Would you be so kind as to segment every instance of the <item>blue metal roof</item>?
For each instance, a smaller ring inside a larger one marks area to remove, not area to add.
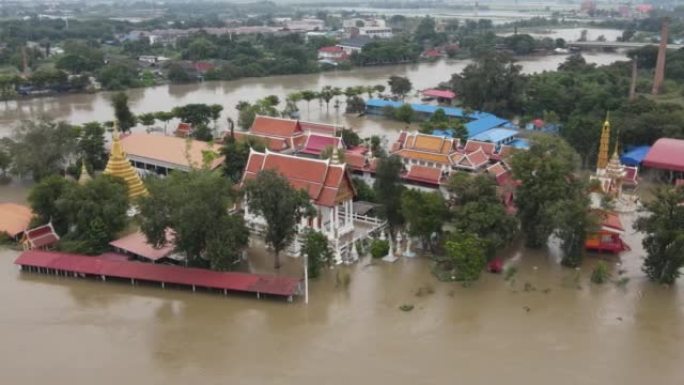
[[[504,128],[494,128],[480,133],[474,136],[470,137],[470,139],[479,141],[483,141],[495,143],[499,143],[507,139],[518,136],[518,131]]]
[[[638,166],[643,160],[645,158],[651,147],[649,146],[639,146],[631,149],[623,154],[620,158],[621,162],[626,165],[631,166]]]
[[[472,121],[465,124],[466,129],[468,130],[469,138],[473,138],[478,135],[488,130],[499,127],[509,122],[504,119],[491,115],[490,116],[477,120]]]
[[[472,121],[465,123],[470,139],[488,130],[502,126],[512,127],[512,125],[510,121],[498,117],[490,113],[478,111],[474,111],[466,116],[463,109],[455,107],[445,107],[433,105],[410,103],[411,106],[414,111],[427,114],[434,114],[438,109],[442,109],[448,117],[452,117],[472,119]],[[405,103],[401,102],[374,98],[366,100],[366,107],[382,108],[388,106],[396,108],[400,107]]]
[[[528,140],[526,139],[519,138],[510,143],[511,146],[517,149],[528,149],[530,148],[530,144]]]

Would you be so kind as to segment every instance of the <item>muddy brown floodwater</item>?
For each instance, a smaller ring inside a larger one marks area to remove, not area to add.
[[[547,384],[564,385],[593,384],[682,384],[684,373],[684,290],[681,283],[669,289],[649,283],[640,270],[642,252],[639,236],[630,231],[626,238],[633,250],[608,260],[615,278],[621,275],[630,279],[624,288],[613,283],[597,286],[588,281],[596,257],[589,258],[580,271],[560,267],[553,250],[531,251],[518,246],[503,254],[519,271],[511,281],[486,273],[472,288],[434,280],[428,260],[402,258],[394,264],[364,260],[352,267],[349,287],[337,287],[334,270],[311,282],[311,304],[285,302],[142,286],[22,273],[12,264],[19,252],[0,249],[0,376],[2,384],[189,384],[408,384]],[[24,200],[18,190],[0,188],[0,200]],[[299,260],[288,258],[283,274],[300,274]],[[258,250],[253,254],[255,266],[268,266],[271,258]],[[403,303],[416,306],[410,313],[397,309]],[[631,227],[632,216],[622,219]]]

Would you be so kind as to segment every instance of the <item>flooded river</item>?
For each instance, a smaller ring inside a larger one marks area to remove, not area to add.
[[[665,288],[647,282],[640,270],[641,249],[636,236],[627,237],[634,250],[622,255],[622,266],[616,266],[617,259],[609,260],[614,276],[620,268],[630,280],[624,288],[612,283],[597,287],[588,281],[595,259],[586,260],[582,271],[561,268],[550,252],[534,252],[516,247],[509,253],[508,263],[516,264],[520,272],[508,283],[499,275],[484,274],[480,282],[467,289],[452,283],[439,283],[431,276],[427,260],[403,258],[393,264],[364,260],[352,267],[351,282],[347,288],[336,287],[333,271],[312,282],[310,304],[284,302],[186,291],[22,273],[11,263],[19,253],[0,249],[0,370],[4,384],[175,384],[380,384],[546,384],[567,385],[600,384],[681,384],[684,376],[684,287]],[[286,273],[297,274],[297,261],[289,259]],[[416,306],[410,313],[397,309],[403,303]]]
[[[223,116],[219,122],[221,127],[226,127],[225,118],[229,116],[237,120],[237,112],[234,107],[241,100],[252,101],[270,94],[278,95],[283,100],[288,93],[306,89],[318,90],[327,85],[344,88],[348,86],[386,84],[389,75],[407,76],[412,82],[415,90],[436,86],[439,82],[448,81],[452,74],[460,72],[471,61],[467,60],[443,60],[438,62],[363,68],[353,70],[313,74],[280,76],[177,85],[167,85],[127,91],[132,111],[138,113],[170,110],[175,106],[191,103],[218,103],[224,106]],[[95,94],[79,94],[14,101],[0,104],[0,137],[10,135],[12,126],[20,120],[45,116],[78,124],[93,121],[105,121],[113,119],[113,111],[110,105],[110,93],[103,92]],[[380,119],[358,118],[354,115],[337,114],[332,104],[328,110],[315,99],[307,108],[306,102],[299,102],[302,119],[342,124],[360,130],[364,135],[392,133],[404,125]],[[566,55],[518,58],[525,73],[530,73],[555,70],[559,64],[565,60]],[[622,53],[589,53],[585,54],[587,61],[601,65],[625,59]]]

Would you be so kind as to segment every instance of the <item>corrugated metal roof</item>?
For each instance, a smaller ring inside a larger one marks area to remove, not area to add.
[[[54,269],[78,273],[109,277],[140,280],[144,281],[202,287],[215,289],[289,296],[296,294],[300,280],[298,278],[233,272],[221,272],[202,269],[128,261],[114,260],[110,258],[92,257],[73,254],[32,250],[23,253],[14,261],[17,265]]]
[[[631,166],[637,166],[643,161],[650,150],[651,146],[639,146],[634,148],[633,148],[623,154],[620,158],[621,162],[626,165]]]
[[[493,128],[471,137],[470,139],[480,141],[490,142],[495,143],[499,143],[507,139],[518,136],[518,131],[502,128]]]

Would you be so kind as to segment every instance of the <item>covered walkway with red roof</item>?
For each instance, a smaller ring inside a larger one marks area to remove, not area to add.
[[[221,272],[203,269],[137,262],[103,256],[86,256],[66,253],[31,250],[23,253],[15,260],[15,264],[21,266],[21,270],[66,276],[98,278],[103,280],[112,279],[122,279],[129,280],[133,285],[137,282],[157,283],[164,287],[168,284],[191,287],[194,291],[198,288],[223,291],[224,295],[229,292],[253,293],[259,297],[263,294],[284,297],[292,300],[294,295],[299,295],[301,291],[299,278],[269,275],[232,272]]]
[[[684,140],[668,138],[661,138],[656,141],[649,151],[644,159],[643,164],[645,166],[651,168],[666,170],[674,172],[684,172]]]

